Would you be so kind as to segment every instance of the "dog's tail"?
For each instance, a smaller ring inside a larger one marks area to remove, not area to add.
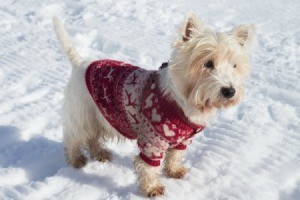
[[[78,53],[73,44],[69,35],[61,22],[57,17],[53,17],[53,22],[55,31],[59,41],[60,41],[61,45],[63,49],[67,55],[73,67],[75,67],[79,66],[82,61],[82,59],[80,55]]]

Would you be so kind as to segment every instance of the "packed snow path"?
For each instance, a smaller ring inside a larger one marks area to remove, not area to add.
[[[300,35],[300,2],[296,0],[285,1],[281,0],[274,1],[202,0],[147,1],[87,0],[71,0],[67,3],[57,0],[48,1],[32,0],[22,1],[2,0],[0,7],[0,190],[0,199],[28,199],[32,200],[47,199],[144,199],[138,191],[132,161],[138,151],[134,143],[126,142],[122,145],[110,144],[114,157],[111,163],[102,164],[92,160],[81,171],[68,167],[64,160],[60,111],[62,105],[63,91],[71,71],[70,65],[61,51],[53,30],[51,19],[54,14],[62,19],[73,38],[80,53],[91,58],[110,58],[124,61],[150,69],[155,69],[163,62],[168,60],[177,27],[189,10],[193,10],[209,26],[218,30],[229,30],[235,25],[252,22],[257,28],[257,44],[251,60],[252,75],[247,84],[245,99],[239,106],[229,110],[220,112],[207,129],[193,141],[192,145],[188,147],[185,163],[189,170],[188,175],[182,180],[173,180],[162,176],[162,181],[166,188],[166,194],[162,199],[200,200],[204,199],[299,200],[300,196]]]

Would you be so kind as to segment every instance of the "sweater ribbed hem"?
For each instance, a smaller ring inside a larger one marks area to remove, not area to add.
[[[188,147],[186,145],[180,144],[176,146],[175,145],[174,149],[179,150],[184,150]]]
[[[160,160],[152,160],[144,154],[142,153],[139,154],[139,155],[142,160],[148,164],[148,165],[153,166],[155,167],[160,166]]]

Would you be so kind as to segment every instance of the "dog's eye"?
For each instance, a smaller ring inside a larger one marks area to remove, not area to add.
[[[214,62],[211,60],[210,60],[206,62],[205,67],[211,69],[215,68],[214,67]]]
[[[236,64],[232,67],[236,68]]]

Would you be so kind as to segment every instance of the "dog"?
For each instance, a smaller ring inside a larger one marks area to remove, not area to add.
[[[66,161],[74,168],[83,168],[87,162],[87,158],[82,154],[82,147],[87,148],[91,157],[101,162],[110,161],[112,156],[105,146],[106,141],[116,138],[120,140],[125,138],[136,139],[140,152],[135,158],[134,166],[138,179],[139,189],[141,193],[148,197],[163,196],[165,189],[159,178],[160,165],[163,158],[163,170],[167,177],[178,179],[183,178],[187,171],[182,162],[186,147],[197,133],[201,132],[217,110],[237,105],[243,97],[245,81],[249,73],[249,58],[252,44],[255,37],[254,25],[242,25],[235,27],[230,32],[214,32],[208,28],[193,14],[189,14],[180,27],[179,37],[175,42],[169,62],[164,64],[159,70],[147,70],[123,62],[105,59],[96,61],[85,60],[77,53],[66,30],[58,18],[54,17],[53,22],[57,36],[73,67],[71,76],[65,90],[63,113],[63,126]]]

